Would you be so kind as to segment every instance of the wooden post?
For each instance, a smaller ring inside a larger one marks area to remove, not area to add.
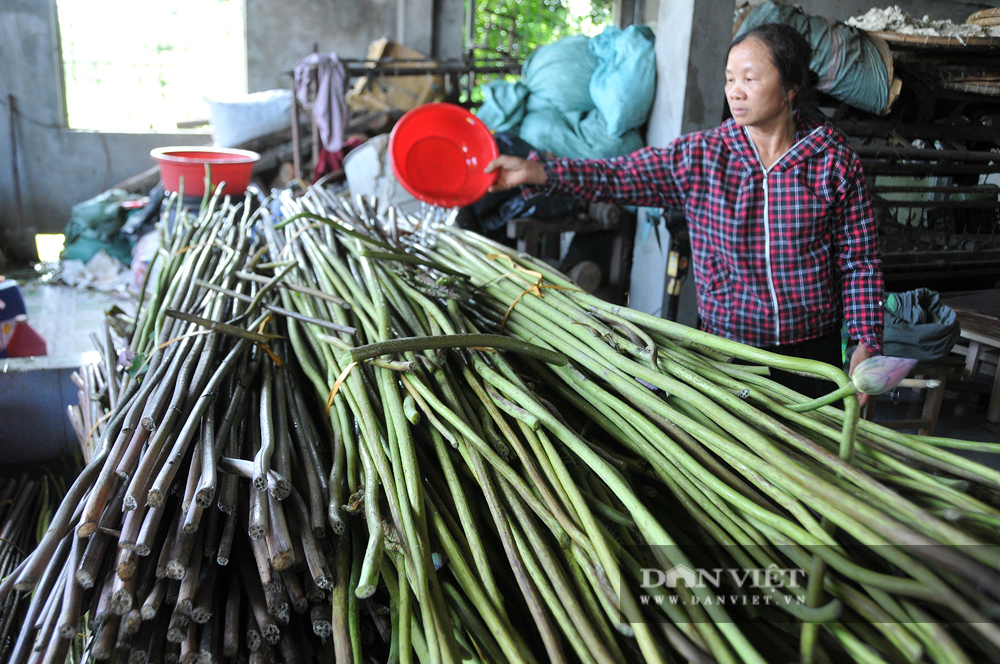
[[[291,120],[293,152],[293,170],[295,179],[299,180],[302,176],[301,167],[300,140],[300,133],[299,116],[300,108],[296,93],[295,77],[293,72],[291,86],[292,97],[291,112]]]

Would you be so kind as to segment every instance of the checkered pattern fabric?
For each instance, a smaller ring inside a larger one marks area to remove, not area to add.
[[[647,147],[630,155],[604,161],[559,159],[543,161],[550,181],[545,187],[526,187],[525,196],[555,193],[596,201],[614,201],[623,205],[684,208],[689,226],[699,313],[706,331],[758,347],[798,343],[837,331],[845,318],[849,335],[879,355],[882,351],[883,316],[882,311],[883,283],[875,222],[861,164],[844,136],[829,123],[821,124],[796,112],[797,142],[765,173],[748,133],[729,119],[718,128],[681,137],[664,148]]]

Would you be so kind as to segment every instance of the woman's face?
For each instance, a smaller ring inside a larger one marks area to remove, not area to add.
[[[794,90],[787,92],[783,90],[779,73],[772,61],[768,47],[758,39],[748,38],[731,49],[727,60],[725,92],[732,116],[738,125],[753,127],[766,127],[786,122],[791,110],[791,100],[795,94]]]

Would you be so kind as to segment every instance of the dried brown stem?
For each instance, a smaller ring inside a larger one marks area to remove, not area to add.
[[[233,543],[233,539],[236,531],[236,515],[231,513],[226,515],[225,522],[219,543],[218,552],[216,558],[217,564],[224,566],[228,564]]]
[[[188,446],[201,419],[205,412],[214,402],[214,395],[230,372],[239,364],[247,348],[247,342],[241,339],[233,347],[224,359],[218,364],[204,388],[200,389],[199,396],[187,416],[187,420],[174,442],[169,454],[147,494],[147,501],[154,506],[160,504],[168,492],[169,486],[180,467],[180,462],[185,456],[188,450]],[[205,363],[210,362],[211,352],[205,354]]]
[[[190,537],[192,551],[198,551],[200,555],[191,555],[190,550],[183,566],[182,576],[173,578],[180,578],[181,582],[178,592],[177,609],[187,615],[191,616],[198,587],[201,580],[201,570],[203,558],[200,554],[201,532]],[[170,575],[170,567],[168,563],[168,575]],[[178,562],[180,561],[171,561],[171,563]]]
[[[265,537],[272,565],[277,572],[288,569],[295,560],[291,535],[288,528],[282,503],[268,496],[267,501],[270,527],[266,531]]]
[[[263,379],[260,393],[259,412],[259,439],[259,445],[254,456],[252,482],[253,488],[262,493],[267,487],[267,474],[271,466],[271,460],[275,450],[275,420],[273,416],[276,402],[273,375],[270,364],[264,363],[263,368]],[[285,404],[277,404],[283,407]]]
[[[331,607],[328,605],[314,605],[310,611],[310,616],[313,632],[322,639],[326,639],[333,635],[333,627],[331,615]]]
[[[164,417],[150,437],[147,448],[141,457],[136,470],[131,479],[124,503],[125,509],[134,509],[142,503],[147,502],[147,492],[160,466],[166,459],[171,448],[168,444],[174,436],[176,427],[187,414],[183,408],[193,376],[205,342],[205,336],[195,337],[189,351],[179,350],[176,358],[178,369],[173,391]],[[187,347],[190,337],[181,342]]]
[[[71,545],[64,573],[66,580],[64,584],[61,611],[57,623],[56,633],[59,639],[68,640],[75,636],[79,626],[81,606],[83,601],[84,588],[76,580],[72,571],[78,568],[84,545],[80,538],[75,538]]]
[[[151,620],[156,617],[163,603],[166,596],[168,581],[166,578],[160,578],[155,581],[151,590],[145,598],[140,609],[141,616],[143,620]]]
[[[254,574],[253,566],[247,555],[240,553],[237,557],[250,609],[256,622],[261,635],[265,642],[271,645],[276,644],[280,638],[280,630],[268,612],[263,590],[260,584],[258,575]]]
[[[224,610],[223,655],[230,658],[234,657],[239,651],[240,636],[242,591],[237,579],[233,578],[234,574],[227,574],[225,612]]]
[[[211,559],[203,558],[200,575],[191,613],[192,620],[200,624],[206,624],[212,616],[214,600],[217,592],[218,565],[212,563]]]
[[[309,606],[309,602],[297,574],[290,570],[285,570],[280,573],[282,583],[287,593],[289,602],[295,612],[301,614],[308,610]]]
[[[174,609],[171,615],[168,628],[166,635],[166,640],[171,643],[181,643],[186,636],[188,626],[191,622],[189,616],[185,614],[180,610],[178,605],[175,605]]]
[[[90,655],[95,659],[101,661],[110,659],[113,656],[121,619],[121,615],[110,614],[104,624],[102,629],[97,632],[90,645]]]

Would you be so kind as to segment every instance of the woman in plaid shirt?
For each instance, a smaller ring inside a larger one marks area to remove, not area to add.
[[[663,148],[648,147],[627,156],[606,160],[526,160],[504,155],[490,163],[485,171],[499,174],[491,192],[526,185],[531,196],[545,193],[648,207],[683,207],[688,221],[701,326],[714,334],[787,355],[815,359],[841,366],[841,322],[858,345],[850,361],[850,372],[863,359],[882,352],[882,276],[875,224],[861,163],[844,136],[829,123],[820,123],[792,106],[808,90],[810,47],[803,37],[788,25],[764,24],[745,33],[732,42],[727,59],[725,91],[732,116],[718,128],[683,136]],[[778,379],[805,394],[817,395],[829,392],[829,383],[787,374]]]

